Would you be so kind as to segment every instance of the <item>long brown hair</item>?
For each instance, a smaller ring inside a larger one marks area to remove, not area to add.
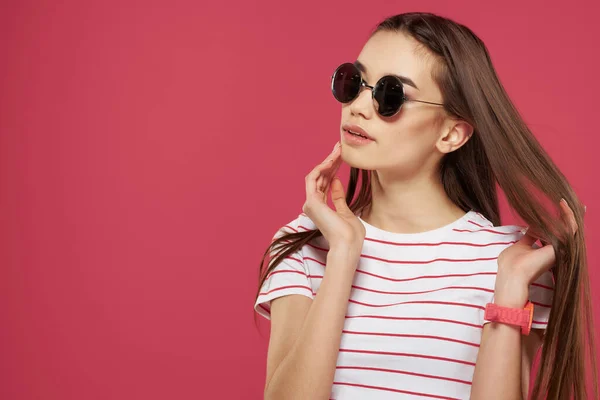
[[[485,45],[470,29],[449,19],[430,13],[406,13],[390,17],[381,22],[370,35],[383,31],[407,34],[419,42],[421,51],[434,57],[433,78],[440,87],[447,113],[472,125],[475,129],[472,137],[459,149],[444,156],[440,166],[440,173],[445,191],[452,201],[465,211],[473,210],[482,214],[496,226],[501,225],[496,184],[502,189],[510,206],[522,219],[536,236],[556,248],[556,260],[553,270],[555,285],[551,311],[543,342],[540,369],[534,385],[532,399],[536,400],[545,396],[548,400],[587,399],[586,374],[591,372],[594,398],[598,398],[598,390],[594,328],[583,221],[583,206],[569,183],[536,139],[509,98],[496,73]],[[318,229],[284,234],[273,241],[262,256],[258,291],[269,273],[286,257],[322,234]],[[351,168],[346,197],[346,201],[352,211],[358,213],[371,202],[370,171]],[[569,234],[560,219],[556,217],[557,209],[548,208],[547,204],[557,205],[561,198],[565,199],[573,211],[579,228],[576,235]],[[590,358],[591,370],[587,368],[586,353]],[[359,177],[361,182],[359,192],[355,197]]]

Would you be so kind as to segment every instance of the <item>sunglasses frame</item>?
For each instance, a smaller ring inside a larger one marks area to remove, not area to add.
[[[352,63],[346,62],[337,67],[331,77],[331,90],[336,100],[343,104],[349,103],[355,100],[361,93],[363,87],[366,87],[370,89],[374,108],[379,115],[383,117],[388,118],[395,116],[401,109],[405,102],[417,102],[434,105],[443,106],[445,104],[420,100],[410,99],[406,97],[404,85],[402,81],[398,77],[391,75],[385,75],[378,80],[374,86],[368,85],[364,79],[359,69]],[[396,111],[390,115],[382,115],[379,111],[378,107],[376,107],[375,91],[377,87],[383,79],[389,79],[389,78],[393,79],[398,84],[402,90],[402,101]],[[360,78],[360,84],[359,89],[355,96],[346,102],[339,101],[335,95],[334,86],[334,82],[336,75],[340,69],[347,65],[352,67]]]

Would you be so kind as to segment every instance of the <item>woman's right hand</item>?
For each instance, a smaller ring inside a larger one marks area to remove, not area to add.
[[[350,209],[346,203],[343,185],[336,174],[342,162],[341,155],[341,144],[338,142],[328,157],[320,164],[315,167],[305,178],[306,188],[306,200],[303,206],[302,210],[315,224],[329,244],[329,248],[342,252],[347,252],[358,259],[361,251],[366,231],[364,226],[354,213]],[[327,203],[327,197],[330,190],[335,211],[331,209]]]

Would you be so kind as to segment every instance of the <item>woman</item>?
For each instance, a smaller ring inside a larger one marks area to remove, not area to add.
[[[263,258],[255,310],[271,320],[265,392],[266,399],[386,399],[391,398],[528,399],[531,362],[542,345],[541,368],[533,389],[532,398],[564,399],[593,397],[585,392],[585,354],[595,354],[583,224],[584,209],[573,190],[528,129],[499,82],[484,44],[471,30],[450,20],[428,13],[409,13],[390,17],[378,25],[354,63],[342,63],[332,77],[332,94],[342,103],[341,138],[330,155],[306,176],[306,198],[302,214],[278,231]],[[500,225],[496,183],[501,187],[511,206],[532,229]],[[346,196],[336,173],[343,160],[352,167]],[[518,323],[502,316],[502,311],[523,319]],[[598,399],[595,362],[592,357],[595,395]],[[552,201],[556,208],[545,209],[542,196]],[[335,210],[326,205],[330,191]],[[360,192],[354,196],[360,174]]]

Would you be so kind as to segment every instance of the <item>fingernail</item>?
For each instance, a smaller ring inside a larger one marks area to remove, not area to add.
[[[567,204],[565,199],[563,198],[562,197],[560,201],[564,203],[565,204]]]
[[[336,143],[334,147],[333,150],[334,151],[340,146],[340,142],[339,141],[337,142]]]

